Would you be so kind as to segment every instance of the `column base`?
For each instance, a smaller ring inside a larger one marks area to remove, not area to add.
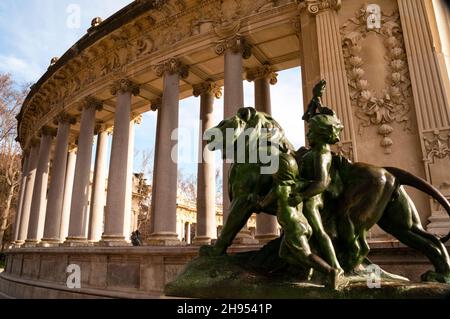
[[[39,242],[39,240],[29,240],[27,239],[23,245],[22,246],[22,247],[27,248],[33,248],[37,247],[37,246]]]
[[[257,234],[259,235],[255,235],[255,240],[256,240],[261,244],[266,244],[275,239],[279,238],[279,235],[275,234]]]
[[[25,242],[25,241],[18,240],[14,242],[13,245],[14,248],[19,248],[23,246]]]
[[[211,244],[214,239],[208,236],[196,236],[194,239],[192,244],[195,245],[201,246],[202,245],[211,245]]]
[[[65,242],[60,244],[61,247],[85,247],[89,246],[89,244],[87,240],[87,238],[77,237],[67,237],[66,241]]]
[[[450,227],[450,219],[448,215],[446,213],[442,212],[436,212],[438,213],[433,213],[429,218],[430,224],[427,225],[427,231],[434,235],[441,236],[446,236]]]
[[[107,247],[125,247],[132,246],[131,242],[126,241],[124,236],[102,236],[102,238],[96,245],[96,246]]]
[[[239,232],[236,237],[233,241],[233,245],[255,245],[259,244],[259,241],[252,237],[249,230],[243,230]]]
[[[62,242],[58,239],[42,239],[42,240],[38,245],[38,247],[59,247],[61,243]]]
[[[182,242],[178,239],[178,235],[176,233],[168,232],[160,232],[158,233],[154,233],[149,236],[150,237],[145,240],[145,245],[150,246],[183,246],[187,244]]]

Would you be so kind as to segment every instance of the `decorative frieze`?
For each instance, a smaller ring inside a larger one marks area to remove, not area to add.
[[[182,63],[179,59],[173,58],[156,66],[155,67],[155,71],[158,77],[162,77],[167,71],[170,74],[179,74],[179,75],[182,79],[186,79],[189,75],[189,66]]]
[[[254,68],[252,69],[247,69],[246,72],[246,79],[251,82],[261,78],[268,78],[271,85],[276,85],[278,81],[278,75],[269,64],[264,64],[263,66]]]
[[[127,93],[127,92],[131,93],[136,96],[137,94],[138,96],[140,92],[140,88],[139,85],[135,83],[128,79],[121,79],[119,80],[114,82],[110,88],[110,90],[111,94],[115,96],[119,93]]]
[[[210,80],[207,81],[199,84],[194,85],[193,88],[193,94],[196,98],[204,94],[208,93],[212,94],[218,99],[222,97],[222,91],[221,87],[217,85],[214,81]]]

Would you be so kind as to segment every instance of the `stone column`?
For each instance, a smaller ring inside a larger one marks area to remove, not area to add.
[[[190,245],[191,243],[191,224],[188,222],[186,222],[185,225],[185,240],[186,244]]]
[[[43,246],[48,246],[60,244],[60,229],[63,203],[65,178],[66,172],[67,156],[69,140],[70,125],[76,123],[76,119],[64,113],[57,117],[56,122],[59,123],[56,139],[56,145],[53,163],[51,183],[50,185],[47,205],[47,209],[45,221],[44,234],[41,244]]]
[[[238,109],[244,106],[243,76],[243,58],[247,59],[251,57],[251,47],[241,35],[237,34],[227,38],[222,39],[216,44],[215,51],[217,55],[224,55],[224,70],[224,118],[228,118],[236,115]],[[229,212],[230,203],[228,193],[228,178],[230,166],[231,164],[225,161],[223,165],[223,211],[224,223],[226,222]]]
[[[345,124],[344,129],[341,135],[338,152],[355,161],[357,160],[357,151],[350,96],[343,54],[341,37],[339,29],[339,24],[337,12],[340,8],[341,0],[308,0],[300,4],[301,12],[296,25],[296,29],[298,33],[300,48],[302,52],[302,80],[303,86],[304,108],[306,109],[312,97],[312,88],[322,79],[327,79],[327,87],[326,92],[323,98],[323,104],[331,106],[336,112],[338,116]]]
[[[23,153],[24,161],[23,159],[22,170],[21,180],[20,187],[18,195],[19,193],[18,207],[15,219],[13,235],[13,242],[17,242],[19,235],[20,226],[23,207],[26,187],[26,183],[28,174],[29,166],[28,168],[29,162],[29,152],[24,151]]]
[[[55,134],[55,130],[48,127],[44,127],[41,132],[41,141],[39,149],[39,153],[32,199],[30,213],[30,217],[27,237],[25,245],[31,247],[35,246],[41,239],[43,235],[43,229],[45,220],[46,206],[46,200],[48,180],[50,160],[50,155],[52,143]]]
[[[80,134],[78,140],[78,147],[72,196],[70,212],[69,233],[64,245],[69,246],[84,246],[88,244],[87,239],[87,230],[89,218],[89,192],[91,167],[92,151],[95,123],[95,118],[96,110],[102,109],[102,102],[90,97],[85,99],[82,112],[80,126]]]
[[[64,241],[68,237],[70,216],[71,201],[72,197],[74,180],[77,154],[77,149],[75,144],[69,146],[69,150],[67,156],[67,161],[65,179],[63,200],[62,213],[60,228],[60,241]]]
[[[18,246],[24,244],[27,237],[30,215],[31,206],[34,187],[39,155],[39,140],[33,139],[30,144],[30,148],[31,147],[28,165],[28,173],[26,178],[26,182],[24,196],[22,211],[18,233],[18,237],[15,243]]]
[[[214,126],[213,106],[215,97],[219,99],[222,95],[221,89],[212,81],[207,82],[194,86],[194,96],[201,98],[200,117],[200,129],[199,156],[197,190],[197,222],[196,235],[194,239],[194,243],[199,245],[210,244],[212,239],[216,239],[216,202],[215,204],[216,191],[214,153],[207,149],[207,143],[204,137],[204,132]]]
[[[271,106],[270,85],[275,85],[277,82],[277,74],[272,70],[271,66],[266,64],[267,65],[248,70],[246,76],[248,81],[253,81],[255,88],[255,107],[257,111],[264,112],[271,115]],[[256,216],[256,230],[255,239],[264,244],[278,237],[279,235],[277,217],[262,213]]]
[[[411,81],[411,85],[422,148],[426,179],[444,194],[448,198],[450,198],[450,191],[448,187],[450,183],[450,154],[448,150],[450,146],[450,88],[447,70],[439,55],[440,39],[436,29],[430,27],[436,23],[436,16],[431,11],[432,2],[423,0],[398,0],[399,11],[403,32]],[[446,235],[450,226],[450,220],[444,209],[434,202],[430,200],[431,209],[430,224],[426,226],[428,231],[438,235]],[[439,26],[442,32],[449,32],[448,19],[447,22]]]
[[[177,210],[177,165],[178,147],[177,149],[178,138],[176,130],[178,129],[179,105],[179,84],[180,78],[187,78],[189,73],[189,68],[176,59],[172,59],[155,67],[158,76],[163,77],[164,83],[162,102],[158,112],[155,154],[151,213],[152,217],[151,234],[148,240],[148,244],[153,245],[176,245],[180,243],[176,232]]]
[[[88,241],[92,243],[100,241],[102,235],[103,227],[104,210],[106,202],[105,194],[106,182],[107,151],[108,143],[108,128],[103,124],[98,124],[96,128],[97,136],[97,144],[95,162],[94,171],[93,188],[90,209],[90,219],[89,226]]]
[[[111,89],[111,93],[117,97],[112,145],[108,181],[107,201],[105,211],[105,229],[100,244],[107,246],[122,246],[129,245],[125,233],[126,217],[130,215],[127,211],[131,206],[127,204],[128,198],[127,186],[129,188],[131,176],[129,168],[130,162],[130,132],[131,110],[131,103],[132,95],[139,95],[139,86],[126,79],[115,82]]]

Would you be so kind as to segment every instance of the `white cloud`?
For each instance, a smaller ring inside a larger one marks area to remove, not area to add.
[[[41,71],[38,66],[29,64],[25,61],[17,57],[12,55],[8,56],[0,55],[0,71],[12,74],[18,82],[31,82],[40,76]]]

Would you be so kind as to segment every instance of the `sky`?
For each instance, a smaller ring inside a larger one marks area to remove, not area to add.
[[[44,74],[52,57],[60,57],[79,39],[85,34],[93,18],[99,16],[104,19],[128,4],[130,0],[0,0],[0,72],[11,73],[19,83],[34,83]],[[271,87],[273,117],[284,127],[287,137],[297,148],[304,144],[304,132],[301,118],[302,100],[300,67],[279,72],[278,84]],[[190,176],[195,179],[197,166],[196,159],[198,152],[199,110],[199,98],[193,97],[180,101],[180,110],[179,121],[181,136],[179,143],[179,170],[185,176]],[[143,115],[143,122],[135,127],[135,153],[134,172],[142,172],[142,152],[153,152],[155,143],[156,121],[156,113],[150,112]],[[244,81],[245,106],[253,106],[254,96],[252,83]],[[216,123],[221,122],[223,115],[223,100],[216,100],[214,114]],[[216,161],[218,168],[220,159],[218,155]]]

